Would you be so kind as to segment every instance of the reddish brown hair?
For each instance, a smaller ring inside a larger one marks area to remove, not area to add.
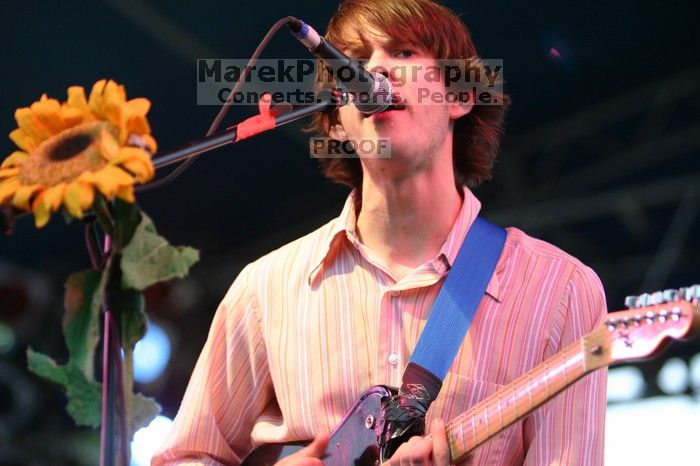
[[[393,38],[401,38],[402,42],[416,46],[431,53],[435,59],[478,59],[476,50],[467,27],[450,9],[433,0],[346,0],[341,2],[336,12],[329,22],[325,38],[342,50],[356,45],[349,42],[349,36],[362,37],[360,28],[367,24]],[[492,177],[493,164],[500,145],[505,113],[509,102],[508,95],[499,93],[496,97],[501,105],[474,105],[471,112],[455,121],[453,135],[453,161],[456,184],[473,187]],[[320,158],[320,163],[324,175],[335,182],[353,187],[360,187],[362,180],[361,166],[358,158]],[[338,112],[330,113],[316,113],[308,130],[325,136],[329,133],[331,126],[338,123]],[[327,77],[321,77],[318,82],[328,82]]]

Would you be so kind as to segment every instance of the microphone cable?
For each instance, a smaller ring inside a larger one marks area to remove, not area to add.
[[[223,120],[230,108],[234,103],[234,99],[238,94],[253,65],[254,65],[275,34],[284,26],[294,19],[291,15],[277,21],[268,31],[252,55],[227,99],[212,122],[205,136],[210,136],[218,130]],[[164,177],[144,185],[135,188],[135,192],[142,192],[157,188],[173,181],[178,177],[193,164],[200,154],[196,154],[189,157],[178,164],[174,170]]]

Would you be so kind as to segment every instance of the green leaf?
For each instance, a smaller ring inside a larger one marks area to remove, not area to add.
[[[119,316],[119,326],[121,334],[121,343],[124,348],[132,348],[145,335],[147,318],[145,312],[145,305],[143,295],[141,292],[131,289],[120,289],[109,292],[109,303],[116,316]]]
[[[65,312],[63,320],[64,337],[70,354],[70,361],[83,371],[86,375],[91,377],[93,373],[94,358],[95,348],[99,340],[100,326],[100,310],[106,272],[100,272],[90,269],[70,275],[66,283],[64,300]]]
[[[82,369],[70,362],[64,365],[59,365],[50,357],[34,351],[30,347],[27,351],[28,366],[30,370],[36,374],[60,385],[65,388],[68,400],[67,411],[78,425],[96,427],[100,425],[101,415],[101,385],[85,374]]]
[[[122,274],[122,287],[142,290],[155,283],[168,280],[175,277],[185,277],[191,265],[199,260],[199,252],[193,248],[185,247],[173,247],[162,237],[158,235],[152,222],[146,215],[142,214],[141,222],[135,231],[130,243],[122,251],[121,266]]]
[[[36,352],[30,347],[26,351],[29,370],[35,374],[65,387],[68,383],[68,379],[63,366],[59,366],[52,358],[44,354]]]
[[[130,407],[128,415],[130,431],[130,436],[141,428],[146,426],[160,413],[161,409],[159,405],[153,398],[147,397],[139,393],[140,394],[132,394],[128,406]]]
[[[64,387],[68,400],[67,411],[78,425],[94,427],[99,427],[101,420],[101,384],[86,377],[82,370],[71,363],[64,365],[59,365],[51,358],[43,354],[36,352],[29,348],[27,352],[28,366],[31,371]],[[139,394],[127,393],[126,405],[128,410],[128,424],[130,428],[130,436],[139,429],[149,424],[160,412],[160,407],[153,399]]]
[[[115,237],[116,248],[120,250],[130,243],[135,231],[142,219],[142,214],[139,208],[136,204],[129,203],[118,198],[114,200],[114,214],[116,226]]]
[[[101,424],[101,384],[88,377],[81,369],[70,363],[65,366],[65,371],[68,378],[68,383],[66,388],[68,400],[67,411],[78,425],[97,427]]]
[[[130,438],[139,429],[148,425],[160,412],[160,406],[152,399],[139,394],[131,394],[133,385],[133,351],[131,347],[124,348],[124,359],[123,363],[124,371],[124,391],[129,394],[125,399],[127,422]]]
[[[58,365],[52,358],[29,349],[27,353],[29,369],[36,374],[64,387],[68,400],[67,410],[77,424],[94,427],[100,426],[101,410],[101,385],[94,380],[94,362],[95,350],[100,338],[100,329],[101,303],[109,272],[113,263],[109,259],[105,271],[87,270],[73,274],[68,279],[65,286],[63,328],[65,341],[69,352],[69,361],[64,365]]]

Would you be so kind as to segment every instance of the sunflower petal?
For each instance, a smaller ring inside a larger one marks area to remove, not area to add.
[[[126,161],[121,164],[121,165],[132,173],[133,173],[137,181],[144,183],[149,180],[153,178],[154,172],[153,167],[150,162],[146,162],[141,159],[132,158]]]
[[[66,187],[66,183],[60,183],[60,184],[47,188],[43,193],[44,202],[48,204],[52,212],[57,210],[63,202],[63,198]]]
[[[102,79],[96,82],[92,87],[88,101],[88,106],[90,111],[99,117],[104,116],[103,107],[103,97],[102,95],[108,80]]]
[[[107,165],[98,171],[88,172],[83,173],[77,180],[93,184],[104,194],[108,197],[113,197],[121,186],[129,185],[133,185],[134,181],[133,177],[123,170],[112,165]]]
[[[61,106],[57,99],[48,98],[45,93],[39,101],[33,103],[30,108],[40,125],[44,127],[52,135],[57,134],[64,129],[63,123],[61,117]]]
[[[30,108],[24,107],[25,108],[20,108],[15,111],[15,119],[20,129],[21,129],[38,144],[40,143],[52,135],[38,120]]]
[[[26,152],[19,151],[15,151],[9,156],[4,160],[0,166],[2,169],[16,166],[21,165],[21,162],[29,156]]]
[[[6,204],[8,200],[12,197],[17,189],[21,184],[19,177],[15,177],[4,180],[0,180],[0,204]]]
[[[104,94],[104,98],[107,105],[121,106],[126,103],[126,94],[125,87],[119,84],[112,80],[109,80],[105,87]]]
[[[107,160],[112,160],[117,157],[120,150],[119,144],[115,138],[107,129],[103,127],[101,131],[100,138],[100,150],[103,157]]]
[[[135,199],[133,185],[127,186],[121,186],[117,191],[115,195],[119,198],[125,201],[130,203],[134,203]]]
[[[15,192],[12,203],[17,207],[24,210],[30,210],[30,201],[35,192],[42,189],[42,185],[36,184],[31,185],[20,185]]]
[[[34,214],[35,220],[35,224],[37,228],[41,228],[47,224],[50,218],[51,212],[49,205],[44,201],[44,199],[46,192],[41,192],[35,199],[32,205],[32,210]]]
[[[18,167],[13,167],[9,168],[6,168],[0,169],[0,179],[5,178],[6,178],[18,175],[19,173],[20,168]]]
[[[130,159],[137,159],[146,161],[150,161],[150,156],[145,150],[138,147],[128,146],[119,148],[118,152],[111,160],[112,164],[116,165]]]
[[[66,106],[80,111],[83,116],[83,121],[91,121],[95,119],[90,110],[83,87],[79,86],[72,86],[67,90],[68,99],[66,103]]]
[[[129,100],[126,104],[129,109],[130,113],[145,115],[150,109],[151,103],[148,99],[144,98],[136,98]]]
[[[67,105],[79,109],[88,110],[88,105],[85,94],[83,86],[70,86],[67,91]]]
[[[95,194],[93,186],[85,183],[79,183],[82,191],[80,198],[80,207],[83,211],[92,208],[94,202]]]
[[[150,127],[145,115],[150,108],[150,101],[144,98],[135,98],[126,103],[124,115],[125,119],[125,128],[127,135],[133,133],[141,135],[150,133]]]
[[[122,113],[122,108],[126,101],[126,93],[124,87],[111,80],[100,80],[94,85],[90,95],[89,102],[90,109],[96,114],[110,121],[114,126],[119,127]]]
[[[60,113],[60,117],[64,128],[68,128],[79,125],[83,122],[84,118],[84,114],[79,109],[71,107],[65,104],[61,108]]]
[[[123,145],[127,141],[130,134],[138,134],[140,135],[150,133],[151,129],[149,123],[144,115],[128,115],[125,120],[121,130],[120,141]]]
[[[38,146],[38,142],[33,139],[30,135],[21,128],[17,128],[11,132],[9,136],[12,141],[20,148],[28,152],[30,152]]]
[[[155,139],[149,134],[143,134],[140,136],[146,145],[146,146],[152,155],[156,153],[157,151],[157,143]]]
[[[93,106],[98,104],[101,102],[103,93],[108,80],[104,79],[100,79],[94,83],[91,89],[89,97],[87,101],[90,108],[94,111]]]
[[[94,198],[94,194],[93,187],[87,184],[80,182],[73,182],[65,189],[64,204],[69,213],[76,218],[82,218],[85,210],[89,209],[92,205]]]

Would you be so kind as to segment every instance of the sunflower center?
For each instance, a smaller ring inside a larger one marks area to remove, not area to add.
[[[81,152],[88,148],[93,141],[93,137],[87,134],[74,134],[76,135],[69,136],[58,142],[47,155],[50,160],[57,162],[64,161],[80,155]]]
[[[110,123],[99,121],[85,123],[65,130],[42,142],[21,165],[19,175],[23,184],[40,184],[46,186],[52,186],[62,183],[68,183],[73,181],[86,171],[97,171],[108,163],[101,153],[100,145],[103,137],[112,137],[116,130]]]

